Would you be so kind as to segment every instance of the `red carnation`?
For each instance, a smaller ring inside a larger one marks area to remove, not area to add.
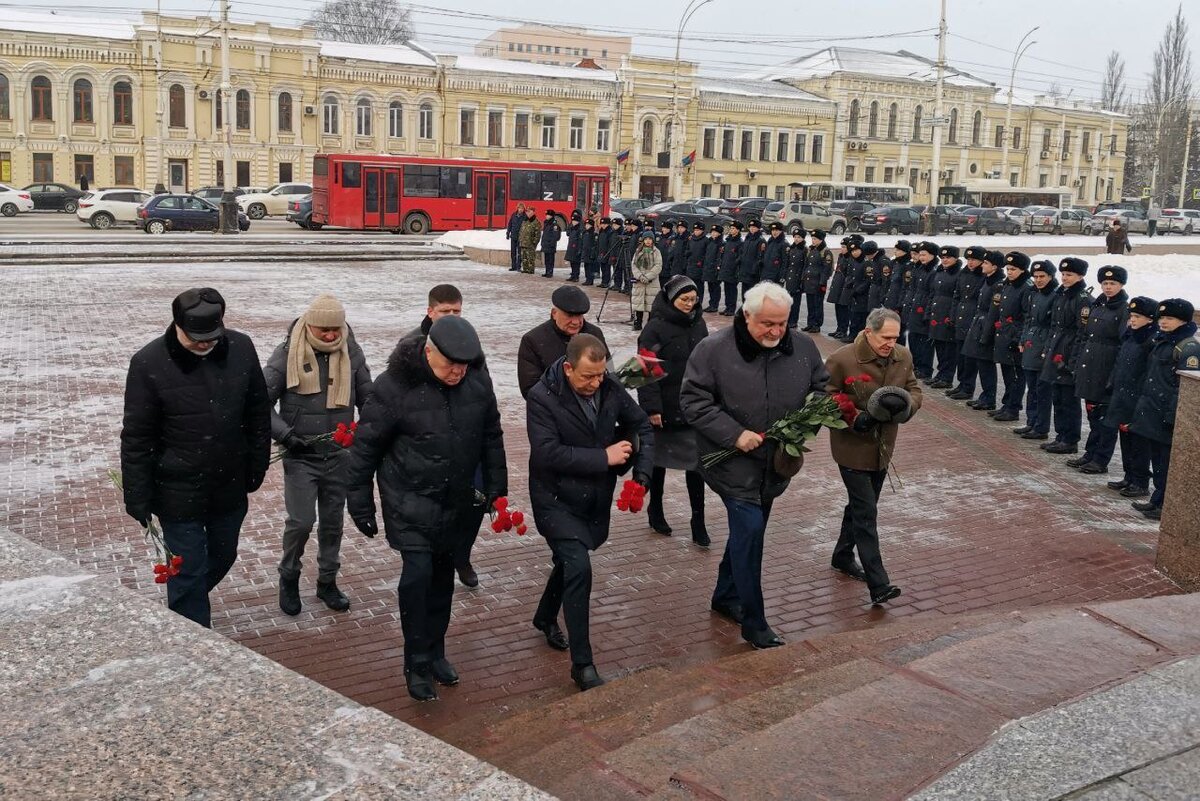
[[[1052,359],[1053,363],[1058,364],[1062,364],[1065,360],[1063,354],[1055,354]]]
[[[1031,340],[1027,340],[1025,343],[1025,347],[1027,348],[1031,348],[1033,344]]]
[[[516,511],[510,514],[510,518],[512,522],[515,526],[519,526],[523,525],[524,521],[524,513],[520,511]]]
[[[182,565],[183,561],[182,556],[174,555],[171,559],[170,563],[172,567],[177,568]]]
[[[1005,318],[1005,322],[1009,323],[1013,323],[1014,322],[1014,318],[1012,316],[1008,316]]]
[[[922,307],[917,307],[915,311],[919,314],[924,313],[924,308]]]
[[[1123,423],[1118,426],[1120,432],[1125,433],[1129,433],[1129,424]]]
[[[863,373],[857,378],[861,382],[870,382],[872,379],[869,374]]]
[[[939,324],[936,320],[930,320],[929,322],[930,326],[935,327]]]
[[[853,385],[858,379],[854,376],[849,376],[844,380],[844,384],[848,386]]]
[[[626,497],[622,496],[618,498],[616,504],[617,508],[622,511],[626,511],[629,510],[629,503]]]
[[[164,584],[168,581],[168,577],[165,573],[156,575],[154,581],[158,584]]]
[[[1000,330],[1003,324],[999,321],[995,321],[994,326],[995,330]]]
[[[1088,413],[1091,413],[1095,408],[1096,404],[1091,402],[1085,402],[1085,408]]]
[[[502,511],[508,507],[508,501],[507,497],[498,497],[493,503],[493,507],[498,511]]]
[[[153,572],[156,574],[165,574],[168,569],[168,565],[159,563],[153,566]]]
[[[520,525],[516,527],[516,532],[519,536],[523,536],[527,531],[527,527],[524,525]]]
[[[953,321],[951,317],[947,317],[945,318],[944,319],[944,323],[949,324]]]

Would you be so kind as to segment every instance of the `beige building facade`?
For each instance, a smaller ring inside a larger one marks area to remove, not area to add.
[[[501,28],[476,44],[474,51],[477,56],[557,66],[572,66],[588,58],[602,69],[617,69],[632,50],[632,37],[594,34],[583,28],[524,24],[516,27]]]

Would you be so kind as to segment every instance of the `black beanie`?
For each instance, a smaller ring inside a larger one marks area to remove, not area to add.
[[[1158,317],[1167,316],[1184,321],[1185,323],[1193,321],[1195,312],[1193,304],[1186,300],[1181,298],[1173,298],[1162,301],[1159,305],[1158,310]]]
[[[1128,274],[1126,269],[1120,266],[1103,266],[1098,273],[1098,281],[1102,282],[1108,280],[1116,281],[1123,285],[1128,284]]]
[[[1129,303],[1129,311],[1132,313],[1137,313],[1152,319],[1156,319],[1158,315],[1158,302],[1151,298],[1143,296],[1139,296],[1132,299]]]
[[[1035,262],[1031,266],[1031,272],[1042,272],[1053,278],[1057,271],[1056,267],[1051,261],[1043,259]]]
[[[663,292],[669,302],[672,302],[681,295],[689,291],[697,291],[696,283],[693,280],[682,274],[678,274],[669,278],[663,288]]]
[[[1086,276],[1089,266],[1086,260],[1076,257],[1066,257],[1059,262],[1059,270],[1062,272],[1071,272],[1082,276]]]

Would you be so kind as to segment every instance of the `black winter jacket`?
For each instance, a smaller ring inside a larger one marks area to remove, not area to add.
[[[363,408],[347,474],[349,512],[354,519],[375,514],[372,479],[378,484],[386,538],[393,549],[401,550],[449,552],[474,533],[483,504],[507,493],[507,470],[500,416],[491,380],[480,364],[472,365],[458,385],[446,386],[433,375],[424,355],[426,336],[402,338],[389,358],[386,371],[375,380],[373,393]],[[481,472],[484,503],[476,498],[476,471]]]
[[[647,483],[653,466],[653,430],[645,413],[612,375],[606,375],[597,391],[598,405],[595,426],[589,420],[564,374],[564,357],[550,366],[529,393],[527,401],[527,431],[530,448],[529,473],[529,495],[538,532],[547,539],[576,539],[592,550],[607,541],[615,484],[622,469],[607,466],[606,447],[636,434],[640,447],[631,458],[633,478]]]
[[[597,241],[597,256],[596,261],[601,264],[612,262],[613,251],[620,242],[615,235],[613,230],[610,226],[609,228],[598,229],[596,233]]]
[[[1044,356],[1052,331],[1052,321],[1051,316],[1055,294],[1058,284],[1056,279],[1052,278],[1042,290],[1034,288],[1027,297],[1027,302],[1024,327],[1022,333],[1022,347],[1021,366],[1023,370],[1040,371],[1044,364]]]
[[[565,260],[571,264],[576,264],[582,261],[581,239],[583,230],[582,222],[576,221],[570,224],[567,231],[567,247],[565,253]]]
[[[977,308],[979,292],[984,280],[981,268],[972,269],[965,267],[959,273],[955,293],[955,339],[961,342],[965,341]]]
[[[1169,333],[1160,331],[1153,337],[1144,380],[1129,429],[1134,433],[1162,443],[1172,442],[1178,398],[1180,377],[1175,372],[1184,370],[1193,371],[1200,370],[1200,343],[1194,339],[1198,326],[1192,321]]]
[[[677,233],[672,237],[670,249],[670,274],[675,275],[686,274],[688,250],[688,242],[690,238],[686,233],[682,235]]]
[[[838,253],[835,257],[835,263],[834,270],[829,282],[826,297],[827,302],[839,305],[848,306],[850,300],[849,295],[846,291],[846,278],[850,257],[844,253]]]
[[[820,294],[825,292],[833,273],[834,255],[826,246],[822,245],[809,248],[806,257],[806,263],[801,279],[800,291],[806,294]]]
[[[852,312],[862,313],[867,311],[867,305],[870,287],[867,272],[867,266],[865,260],[851,258],[846,261],[846,276],[841,295],[843,305],[848,305]]]
[[[794,296],[800,295],[802,289],[804,273],[808,262],[808,248],[802,244],[798,246],[794,244],[789,244],[785,251],[783,285],[788,292]],[[798,302],[798,298],[794,298],[794,302]]]
[[[910,256],[906,255],[899,258],[891,260],[890,274],[884,297],[884,306],[899,313],[903,310],[904,297],[912,264]]]
[[[581,237],[581,242],[580,247],[581,253],[580,257],[583,262],[590,264],[597,262],[599,257],[598,250],[598,240],[597,233],[594,226],[591,230],[584,228]]]
[[[258,489],[265,475],[270,457],[271,405],[254,343],[246,335],[229,329],[207,356],[196,356],[180,344],[173,324],[162,337],[153,340],[132,357],[126,381],[121,448],[121,465],[124,501],[128,514],[143,520],[153,513],[164,521],[198,521],[246,508],[246,495]]]
[[[958,283],[958,275],[962,267],[962,261],[957,261],[948,268],[940,266],[933,272],[929,280],[929,300],[926,310],[926,318],[929,324],[929,335],[932,341],[948,342],[955,340],[956,291]]]
[[[740,283],[752,285],[757,283],[760,279],[762,268],[762,263],[766,244],[761,234],[755,235],[747,234],[741,249],[741,260],[738,271],[737,279]]]
[[[1089,288],[1081,281],[1071,287],[1061,286],[1056,290],[1054,302],[1051,312],[1051,335],[1047,343],[1040,380],[1050,383],[1073,386],[1075,365],[1071,362],[1075,354],[1077,337],[1083,326],[1082,310],[1090,306],[1091,300]]]
[[[886,278],[890,273],[890,269],[886,268],[887,262],[886,258],[882,252],[877,252],[875,255],[865,261],[865,277],[868,283],[867,304],[868,312],[883,305]]]
[[[514,242],[518,240],[520,229],[526,218],[524,211],[515,211],[510,217],[506,229],[506,238]]]
[[[637,389],[639,403],[647,415],[661,414],[663,428],[684,428],[688,425],[682,413],[679,396],[688,359],[699,342],[709,335],[700,304],[696,304],[689,315],[677,309],[661,291],[654,300],[649,322],[645,326],[638,339],[638,349],[651,349],[662,361],[666,374],[662,379]]]
[[[703,261],[702,278],[707,282],[719,280],[719,273],[722,257],[723,242],[720,236],[714,238],[708,237]]]
[[[723,282],[736,282],[738,278],[738,272],[740,265],[743,242],[741,235],[730,233],[724,240],[718,279]]]
[[[703,280],[703,273],[704,263],[708,248],[708,237],[703,235],[698,237],[694,234],[687,240],[687,260],[685,274],[698,284]]]
[[[674,274],[672,267],[671,257],[671,253],[673,241],[673,234],[664,235],[660,233],[655,236],[655,245],[659,252],[662,259],[662,268],[659,275],[659,282],[663,283]]]
[[[543,222],[540,243],[541,248],[543,252],[554,251],[561,237],[561,230],[554,220],[547,220]]]
[[[1123,290],[1111,299],[1102,294],[1086,310],[1087,318],[1079,339],[1075,373],[1075,388],[1077,397],[1093,403],[1107,403],[1111,393],[1111,377],[1121,345],[1121,336],[1129,317],[1128,294]]]
[[[1110,381],[1110,400],[1104,424],[1112,429],[1131,422],[1145,379],[1151,349],[1158,330],[1153,323],[1136,330],[1126,325]]]
[[[1029,305],[1029,296],[1035,290],[1028,278],[1028,273],[1022,272],[1016,282],[1007,280],[1002,283],[1000,303],[991,319],[995,333],[994,347],[992,360],[1001,365],[1005,364],[1019,367],[1022,363],[1022,355],[1019,348],[1023,341],[1024,316]]]
[[[519,344],[517,369],[518,373],[518,384],[522,397],[527,397],[530,390],[538,381],[547,368],[565,355],[570,337],[559,330],[551,318],[524,334]],[[585,321],[580,332],[593,335],[605,342],[601,329],[595,325]]]
[[[788,243],[781,232],[778,236],[770,236],[766,239],[763,251],[761,270],[759,280],[781,283],[784,269],[784,254]]]
[[[993,324],[994,310],[999,308],[1001,285],[1005,278],[1004,270],[998,269],[989,276],[981,276],[983,280],[977,295],[976,306],[963,346],[962,352],[964,356],[991,362],[994,355],[995,328]]]

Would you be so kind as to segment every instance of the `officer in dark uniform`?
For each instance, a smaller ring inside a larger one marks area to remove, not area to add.
[[[792,231],[792,241],[785,250],[783,285],[792,298],[792,304],[789,313],[788,328],[797,329],[801,304],[803,276],[807,265],[808,251],[805,242],[805,234],[804,229],[798,227]]]
[[[659,252],[662,259],[662,270],[660,274],[660,280],[664,285],[672,274],[671,253],[671,247],[673,236],[670,222],[664,219],[659,225],[659,232],[655,238],[655,245]]]
[[[557,217],[553,211],[547,211],[543,223],[540,244],[543,253],[544,267],[543,277],[552,277],[554,272],[557,246],[562,234],[557,222]]]
[[[674,232],[671,241],[670,251],[671,275],[686,275],[687,268],[688,230],[685,222],[681,220],[676,220],[673,225]]]
[[[866,257],[864,252],[865,242],[860,238],[851,238],[846,266],[845,281],[842,288],[841,297],[847,308],[849,322],[846,334],[841,341],[848,344],[854,340],[865,324],[867,313],[867,297],[870,290],[866,275]]]
[[[855,237],[861,243],[862,238],[859,234],[841,238],[839,252],[835,255],[834,272],[830,279],[826,300],[834,305],[835,319],[835,330],[831,336],[838,341],[844,339],[850,326],[849,313],[850,298],[846,286],[846,281],[850,257],[850,247]]]
[[[910,242],[902,239],[897,241],[893,247],[892,254],[890,276],[884,298],[884,306],[894,311],[901,316],[902,323],[901,334],[897,344],[906,345],[906,330],[904,324],[904,300],[911,282],[912,256],[912,246]]]
[[[1150,457],[1147,440],[1130,432],[1129,427],[1144,382],[1154,335],[1158,332],[1155,322],[1158,314],[1159,301],[1139,295],[1129,302],[1129,317],[1112,375],[1112,394],[1104,424],[1118,432],[1124,476],[1121,480],[1108,482],[1106,486],[1129,498],[1142,498],[1149,495]]]
[[[935,262],[939,249],[935,243],[928,241],[922,241],[915,246],[915,262],[911,271],[911,288],[907,304],[905,318],[907,325],[910,352],[913,358],[915,375],[919,379],[927,381],[932,380],[933,370],[933,348],[928,317],[929,283],[933,272],[936,267]]]
[[[738,272],[740,268],[743,243],[742,234],[743,226],[740,221],[735,221],[731,224],[729,232],[724,241],[718,275],[718,279],[724,291],[724,307],[720,312],[721,316],[732,316],[735,312],[738,300]]]
[[[1021,338],[1024,326],[1024,316],[1033,288],[1029,280],[1030,257],[1022,252],[1011,251],[1005,255],[1006,279],[1001,286],[1001,299],[992,323],[995,331],[993,359],[999,367],[1004,384],[1004,391],[999,409],[989,414],[998,422],[1018,421],[1024,398],[1025,377],[1021,367],[1022,362],[1020,350]]]
[[[575,282],[580,279],[580,266],[583,260],[582,241],[583,226],[582,221],[582,213],[577,209],[572,211],[570,223],[567,232],[567,246],[565,256],[566,260],[570,266],[570,273],[566,281]]]
[[[1055,277],[1057,269],[1049,260],[1041,260],[1033,263],[1031,270],[1034,290],[1028,295],[1024,326],[1021,337],[1021,364],[1027,389],[1026,405],[1026,425],[1013,429],[1013,433],[1030,440],[1046,440],[1051,425],[1053,392],[1051,384],[1041,380],[1040,375],[1044,365],[1045,353],[1052,331],[1051,313],[1058,283]]]
[[[955,336],[956,292],[959,272],[962,268],[959,249],[955,246],[944,246],[939,251],[940,264],[929,280],[929,298],[926,315],[929,326],[929,335],[937,354],[937,370],[929,386],[934,389],[944,389],[952,387],[957,367]]]
[[[590,309],[590,298],[580,287],[561,286],[552,293],[550,318],[524,334],[520,342],[518,352],[518,384],[522,397],[526,397],[530,389],[538,380],[546,369],[566,352],[567,345],[572,337],[580,333],[587,333],[604,341],[603,333],[599,327],[583,320]]]
[[[976,305],[969,328],[963,342],[962,356],[975,362],[971,370],[980,385],[980,394],[977,400],[967,400],[966,406],[981,411],[990,411],[996,408],[997,388],[998,384],[996,366],[993,360],[995,332],[993,319],[1000,302],[1001,283],[1005,278],[1003,267],[1004,255],[998,251],[986,251],[981,262],[980,274],[982,281],[977,294]]]
[[[882,250],[878,246],[873,240],[864,243],[865,271],[869,286],[867,300],[867,313],[882,306],[887,282],[890,277],[890,264]]]
[[[959,272],[955,295],[955,345],[958,367],[958,383],[946,392],[948,397],[955,400],[966,400],[973,397],[977,378],[977,360],[962,355],[967,335],[973,321],[978,304],[978,298],[983,279],[981,268],[987,250],[980,246],[971,246],[964,251],[965,261],[964,268]]]
[[[738,280],[741,285],[743,299],[748,291],[760,280],[765,243],[761,233],[760,222],[756,219],[750,219],[747,224],[747,233],[741,251],[741,261],[738,273]]]
[[[597,256],[600,272],[601,281],[599,287],[607,290],[611,284],[611,262],[612,252],[617,242],[611,219],[607,217],[601,217],[599,228],[597,232]]]
[[[834,266],[834,254],[826,245],[826,233],[822,230],[816,229],[809,233],[811,242],[802,279],[801,288],[806,301],[807,313],[807,324],[804,330],[809,333],[820,333],[824,320],[824,308],[827,288],[833,274]]]
[[[627,218],[624,224],[624,229],[620,236],[620,243],[616,261],[614,265],[614,290],[624,294],[631,294],[632,289],[631,266],[632,259],[639,239],[640,226],[634,218]]]
[[[580,247],[581,255],[584,265],[584,286],[594,286],[598,270],[598,249],[596,223],[591,215],[584,221]]]
[[[685,273],[696,285],[698,297],[697,305],[702,306],[705,287],[703,280],[704,262],[708,247],[708,239],[705,235],[705,229],[702,223],[697,222],[692,225],[692,233],[687,242],[687,264]]]
[[[703,264],[702,277],[707,287],[708,293],[708,303],[704,311],[714,313],[718,311],[721,297],[721,282],[719,276],[722,259],[723,243],[722,239],[723,229],[720,224],[713,224],[710,228],[708,234],[708,242],[705,252]]]
[[[763,253],[760,280],[781,283],[784,269],[784,256],[788,243],[783,235],[784,227],[780,222],[773,222],[770,226],[770,234],[766,241]]]
[[[1040,379],[1052,385],[1052,404],[1056,437],[1054,441],[1041,444],[1041,448],[1051,453],[1072,454],[1078,452],[1078,442],[1081,436],[1082,413],[1079,400],[1075,397],[1073,360],[1077,338],[1087,320],[1082,310],[1090,308],[1090,291],[1084,280],[1089,266],[1085,260],[1073,256],[1061,260],[1059,266],[1061,285],[1056,292],[1051,314],[1052,330]]]
[[[1078,361],[1075,373],[1076,396],[1084,402],[1090,429],[1082,455],[1066,463],[1086,474],[1106,474],[1119,434],[1116,428],[1104,425],[1110,399],[1112,374],[1121,344],[1121,336],[1129,317],[1128,296],[1124,289],[1129,277],[1124,267],[1106,265],[1097,272],[1102,294],[1092,304],[1077,347]]]

